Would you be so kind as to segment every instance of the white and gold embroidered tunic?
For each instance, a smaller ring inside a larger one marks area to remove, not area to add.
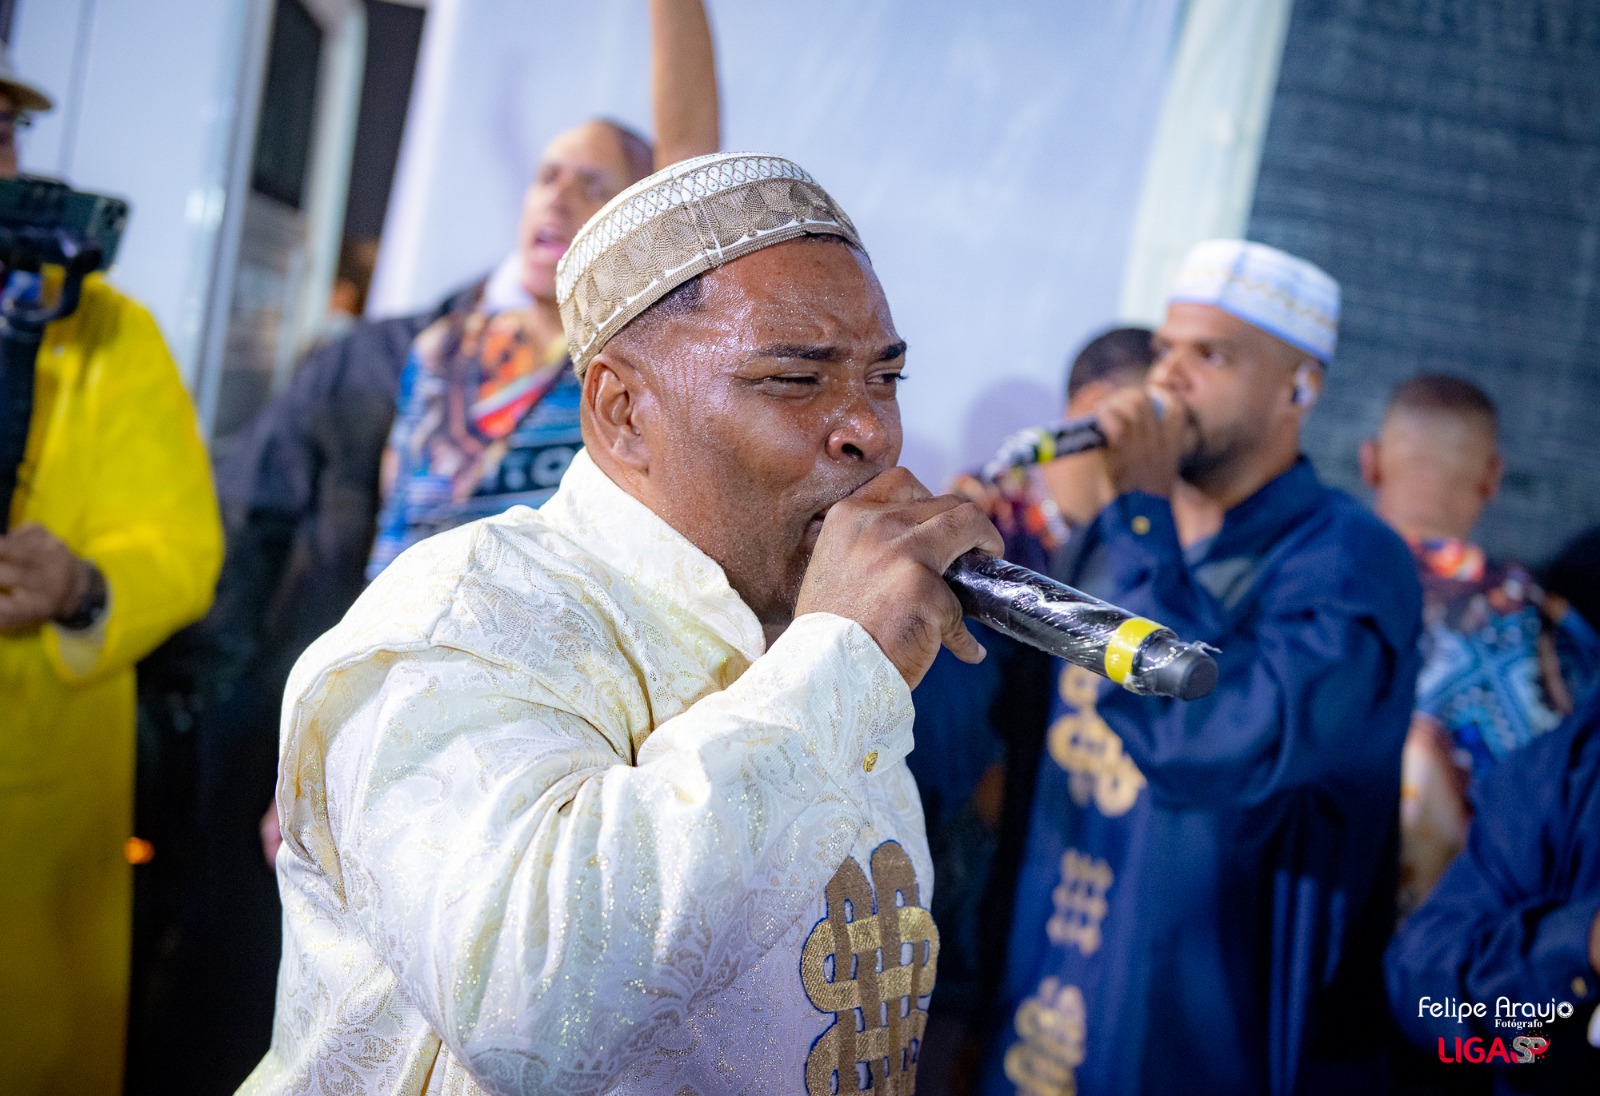
[[[928,907],[932,877],[919,798],[903,759],[912,746],[910,693],[892,665],[860,625],[826,613],[801,617],[772,646],[719,567],[580,454],[555,497],[539,512],[520,507],[428,540],[402,555],[297,665],[289,686],[278,797],[285,841],[278,860],[285,935],[272,1046],[243,1093],[761,1093],[910,1090],[938,948]]]

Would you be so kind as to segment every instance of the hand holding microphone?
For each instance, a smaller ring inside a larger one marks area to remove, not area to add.
[[[978,506],[954,496],[933,496],[902,467],[887,470],[832,507],[825,518],[795,606],[795,615],[827,611],[859,622],[913,688],[920,681],[942,644],[964,661],[978,662],[985,652],[963,623],[963,614],[979,619],[1005,634],[1104,675],[1133,692],[1193,699],[1207,693],[1216,682],[1216,667],[1205,645],[1187,643],[1160,625],[996,557],[1003,543]]]
[[[969,615],[1016,639],[1107,677],[1131,691],[1190,700],[1206,695],[1217,682],[1217,666],[1205,644],[1186,642],[1164,627],[1026,569],[976,552],[958,558],[945,575]],[[1187,411],[1166,390],[1129,388],[1112,394],[1100,403],[1094,416],[1071,420],[1053,428],[1031,428],[1009,438],[979,478],[992,483],[1009,470],[1093,449],[1105,449],[1105,469],[1113,495],[1136,490],[1167,497],[1179,475],[1189,424]]]
[[[1187,417],[1176,400],[1160,388],[1131,388],[1112,393],[1096,408],[1096,414],[1066,421],[1054,427],[1029,427],[1014,434],[1004,442],[979,475],[981,482],[993,483],[1011,469],[1050,462],[1062,457],[1095,449],[1107,449],[1107,464],[1117,493],[1135,489],[1168,496],[1181,460]]]
[[[1097,408],[1096,421],[1103,434],[1107,472],[1116,495],[1137,491],[1168,498],[1179,475],[1189,423],[1184,407],[1161,389],[1139,389],[1131,388],[1110,394]]]
[[[976,663],[984,657],[983,648],[966,627],[960,602],[941,576],[957,558],[974,549],[991,555],[1003,552],[1003,541],[980,508],[972,503],[952,495],[933,496],[906,468],[890,468],[829,508],[797,598],[794,615],[824,611],[856,621],[869,633],[909,686],[915,688],[943,645],[963,661]]]

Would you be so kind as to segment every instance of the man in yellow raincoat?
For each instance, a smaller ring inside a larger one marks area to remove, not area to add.
[[[135,662],[179,627],[201,616],[209,604],[221,557],[221,531],[209,468],[189,397],[154,321],[145,309],[91,276],[75,313],[47,327],[37,361],[35,404],[7,533],[0,535],[0,1092],[110,1094],[120,1093],[127,1008],[131,919],[130,848],[135,751]],[[0,61],[0,175],[16,174],[13,134],[19,109],[47,109],[49,100],[14,78]]]

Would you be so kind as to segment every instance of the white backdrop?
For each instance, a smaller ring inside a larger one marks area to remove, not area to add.
[[[981,462],[1007,432],[1058,412],[1065,364],[1084,338],[1117,320],[1127,248],[1172,55],[1180,0],[1082,0],[1068,5],[1025,0],[806,0],[786,3],[708,0],[721,77],[725,148],[787,154],[811,171],[849,211],[863,235],[910,350],[903,400],[907,464],[936,490],[959,468]],[[593,115],[612,115],[648,131],[648,40],[644,0],[593,0],[581,5],[539,0],[432,0],[371,309],[377,315],[424,307],[499,260],[511,242],[520,198],[542,147],[558,131]]]
[[[1163,107],[1151,149],[1125,275],[1121,308],[1125,316],[1156,324],[1164,314],[1167,293],[1185,254],[1195,243],[1213,238],[1245,235],[1293,0],[1189,0]]]
[[[20,139],[22,170],[67,178],[76,186],[129,198],[133,210],[111,279],[151,308],[191,388],[199,371],[207,305],[214,279],[241,94],[241,74],[253,24],[270,14],[270,4],[251,0],[19,0],[10,42],[18,72],[49,90],[57,105]]]

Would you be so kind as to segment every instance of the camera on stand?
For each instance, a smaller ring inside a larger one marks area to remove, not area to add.
[[[26,447],[33,407],[36,360],[47,324],[71,315],[78,305],[85,277],[111,265],[130,211],[122,199],[75,190],[59,180],[25,175],[0,181],[0,534],[8,530],[10,512]],[[63,272],[58,289],[44,276],[47,266]]]

